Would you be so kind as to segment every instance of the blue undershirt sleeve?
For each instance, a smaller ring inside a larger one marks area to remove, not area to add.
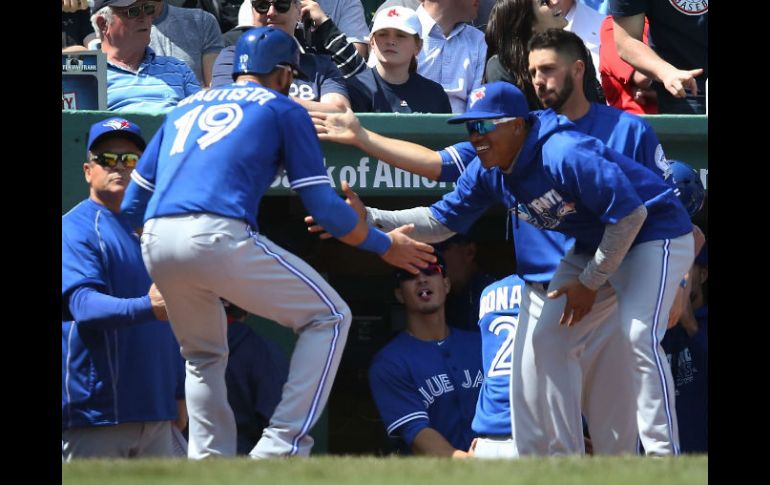
[[[357,223],[358,217],[354,210],[344,202],[334,190],[328,184],[315,184],[296,189],[305,207],[313,217],[315,221],[334,237],[344,236],[354,229]]]
[[[89,286],[82,286],[73,291],[69,299],[69,311],[78,325],[87,328],[101,330],[118,328],[148,322],[156,319],[152,310],[149,294],[138,298],[119,298],[104,294]]]

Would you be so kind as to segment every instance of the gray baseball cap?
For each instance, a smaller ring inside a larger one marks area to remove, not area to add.
[[[100,10],[104,7],[108,6],[121,7],[127,7],[137,2],[137,0],[94,0],[90,10],[92,14]]]

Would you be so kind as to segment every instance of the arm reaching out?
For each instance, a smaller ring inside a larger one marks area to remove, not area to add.
[[[407,141],[383,136],[362,127],[359,120],[351,110],[347,109],[344,113],[328,113],[312,111],[310,113],[320,140],[352,145],[371,156],[403,170],[420,175],[435,181],[439,179],[441,173],[442,163],[440,155],[436,151],[421,145]]]
[[[703,73],[703,69],[683,70],[679,69],[660,58],[656,52],[642,41],[644,26],[644,13],[626,17],[614,16],[614,38],[619,56],[629,64],[639,71],[661,82],[672,95],[680,98],[685,97],[685,89],[689,90],[693,95],[697,95],[698,91],[695,78]]]

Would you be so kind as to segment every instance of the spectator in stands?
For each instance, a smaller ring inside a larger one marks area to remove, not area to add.
[[[473,437],[471,426],[483,377],[480,334],[451,328],[446,324],[444,303],[450,286],[442,259],[436,252],[438,260],[414,275],[400,270],[396,272],[395,298],[406,307],[406,329],[397,335],[374,356],[369,371],[369,382],[372,395],[389,436],[399,439],[402,451],[423,455],[465,458]]]
[[[590,53],[595,71],[596,79],[601,79],[599,70],[600,62],[600,29],[604,16],[592,8],[586,5],[579,0],[559,0],[559,6],[567,22],[566,30],[576,33],[584,42]]]
[[[708,1],[673,2],[668,0],[610,0],[610,9],[614,22],[614,38],[619,56],[636,69],[654,79],[653,85],[658,95],[659,113],[705,114],[705,82],[708,76]],[[654,48],[643,43],[643,35],[645,14],[649,22],[650,36],[653,40]]]
[[[354,46],[362,58],[366,58],[369,51],[368,37],[369,31],[364,13],[364,9],[361,0],[317,0],[320,7]],[[302,0],[302,11],[303,15],[311,8],[312,0]],[[317,29],[318,25],[316,22],[315,26]]]
[[[469,93],[481,85],[487,48],[483,33],[468,23],[476,17],[478,6],[477,0],[424,0],[416,10],[422,28],[421,35],[423,46],[417,58],[417,73],[442,85],[450,100],[453,113],[461,113],[465,111]]]
[[[62,49],[71,48],[67,50],[85,50],[85,45],[95,36],[89,20],[89,6],[87,0],[62,0]]]
[[[476,261],[477,243],[467,235],[458,234],[435,246],[443,255],[447,265],[447,275],[452,285],[445,304],[447,324],[453,327],[475,332],[479,331],[478,322],[479,316],[480,296],[485,287],[494,282],[496,278],[482,270]]]
[[[375,17],[370,39],[371,48],[377,59],[377,64],[347,81],[353,110],[357,112],[444,113],[451,113],[451,106],[447,95],[441,85],[418,74],[416,57],[423,45],[420,36],[421,28],[416,12],[405,7],[393,7],[382,11]]]
[[[256,445],[269,421],[281,397],[282,389],[287,379],[290,360],[277,344],[258,335],[245,321],[248,314],[245,310],[223,299],[228,324],[227,331],[229,355],[225,376],[229,404],[233,411],[237,429],[237,443],[236,454],[247,455]]]
[[[149,46],[152,20],[157,8],[157,2],[152,1],[114,0],[94,0],[91,21],[99,42],[99,47],[107,58],[107,108],[112,111],[163,112],[170,110],[182,99],[200,90],[200,85],[191,69],[182,61],[174,57],[157,55]]]
[[[657,94],[652,85],[652,79],[623,60],[618,54],[614,39],[614,22],[612,16],[607,16],[601,24],[600,67],[602,89],[609,105],[622,110],[637,114],[658,114]],[[643,42],[648,45],[649,22],[644,18]]]
[[[156,11],[156,17],[153,22],[150,46],[158,55],[172,56],[182,60],[193,70],[199,82],[204,88],[208,88],[211,82],[213,64],[218,54],[224,46],[218,23],[213,15],[200,9],[194,8],[184,8],[168,5],[166,1],[160,0],[152,0],[157,4]]]
[[[475,18],[471,24],[483,32],[486,27],[491,10],[496,0],[479,0],[477,13]],[[378,6],[374,14],[375,17],[381,10],[395,6],[402,6],[416,10],[419,6],[422,0],[386,0]]]
[[[343,111],[350,106],[347,89],[340,72],[328,56],[316,55],[302,50],[300,56],[300,67],[310,80],[293,79],[290,89],[290,96],[308,110],[329,111]],[[300,17],[300,0],[253,0],[252,5],[252,26],[271,26],[292,35]],[[222,50],[215,62],[212,87],[216,87],[231,83],[233,79],[232,70],[235,46],[230,46]],[[244,20],[239,18],[239,23]]]
[[[320,4],[311,0],[302,0],[302,15],[312,21],[313,29],[311,38],[312,46],[319,54],[331,55],[332,60],[346,79],[363,71],[366,67],[365,59],[368,51],[368,43],[363,50],[360,41],[355,41],[356,37],[348,37],[327,14],[322,8]]]
[[[495,81],[502,80],[515,85],[523,92],[527,99],[529,110],[537,110],[543,107],[535,92],[528,70],[528,43],[534,34],[553,28],[564,29],[567,24],[557,0],[499,0],[492,9],[486,32],[486,38],[489,49],[485,75],[486,82],[490,83]],[[588,72],[592,74],[584,76],[584,92],[589,101],[605,103],[599,82],[594,73],[594,69],[591,64]]]

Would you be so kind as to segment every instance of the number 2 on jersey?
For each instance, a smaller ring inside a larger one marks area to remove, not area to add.
[[[182,153],[186,142],[197,119],[198,128],[205,133],[196,140],[202,151],[210,145],[220,140],[235,129],[243,119],[243,112],[241,107],[234,103],[224,104],[211,106],[201,113],[203,105],[198,106],[181,116],[174,124],[178,131],[171,148],[170,155]]]
[[[488,377],[492,377],[510,374],[512,369],[512,358],[514,334],[517,323],[517,318],[512,316],[501,316],[494,319],[489,325],[489,331],[499,336],[503,331],[507,332],[506,338],[500,346],[491,364],[487,374]]]

